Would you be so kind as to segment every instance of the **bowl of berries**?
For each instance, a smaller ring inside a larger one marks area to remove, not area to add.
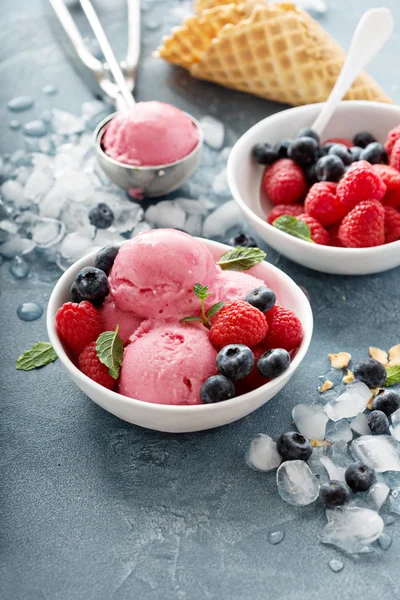
[[[263,260],[266,254],[257,248],[231,248],[215,242],[197,239],[179,231],[159,229],[143,233],[119,246],[111,246],[83,258],[68,269],[57,283],[49,300],[47,315],[48,333],[55,352],[77,386],[95,402],[113,414],[133,424],[164,432],[191,432],[217,427],[244,417],[274,397],[291,378],[305,356],[310,343],[313,326],[312,312],[305,294],[286,274]]]
[[[266,243],[292,260],[312,269],[333,274],[360,275],[384,271],[400,265],[400,107],[365,101],[344,101],[339,104],[321,139],[310,127],[321,110],[321,104],[308,105],[280,112],[257,123],[239,139],[232,150],[228,163],[228,182],[233,196],[247,220]]]

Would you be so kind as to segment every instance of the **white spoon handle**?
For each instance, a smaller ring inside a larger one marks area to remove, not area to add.
[[[331,92],[329,97],[312,127],[319,135],[321,135],[339,103],[358,75],[375,56],[380,50],[389,38],[392,33],[394,27],[394,23],[391,11],[387,8],[376,8],[366,11],[360,20],[354,33],[346,59],[342,69],[334,87]]]

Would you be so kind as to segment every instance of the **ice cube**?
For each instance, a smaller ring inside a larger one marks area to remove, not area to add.
[[[325,455],[326,447],[314,447],[310,458],[307,462],[312,472],[317,478],[320,484],[326,483],[329,479],[327,472],[321,461],[321,457]]]
[[[253,468],[260,471],[268,471],[278,468],[282,460],[276,449],[276,444],[269,435],[259,434],[251,441],[247,456],[247,463]]]
[[[323,465],[327,472],[330,480],[345,481],[345,474],[346,468],[339,466],[333,462],[331,458],[323,454],[320,459],[321,464]]]
[[[372,433],[369,427],[367,414],[361,413],[354,418],[350,424],[351,429],[358,435],[371,435]]]
[[[84,204],[79,202],[75,202],[69,201],[70,202],[65,202],[61,209],[60,219],[65,225],[68,232],[73,232],[78,230],[89,225],[88,211],[88,207]]]
[[[66,200],[71,200],[79,202],[82,202],[91,196],[94,191],[93,187],[88,177],[85,173],[79,171],[65,170],[57,180],[55,185],[62,195],[68,199]]]
[[[397,409],[396,411],[392,413],[391,418],[391,424],[392,422],[390,429],[391,435],[398,441],[400,441],[400,409]]]
[[[209,211],[204,205],[201,201],[185,198],[178,198],[174,200],[182,209],[187,215],[206,216]]]
[[[290,504],[298,506],[305,506],[315,501],[319,494],[319,485],[317,477],[313,474],[306,462],[299,460],[287,461],[281,464],[276,475],[278,491],[283,500]]]
[[[30,253],[35,248],[35,244],[32,240],[28,239],[15,235],[0,246],[0,255],[6,258],[14,258],[15,256],[24,255]]]
[[[212,200],[205,196],[200,195],[197,201],[200,204],[204,207],[205,213],[205,214],[215,209],[216,205]]]
[[[62,110],[54,109],[52,111],[52,123],[54,130],[57,134],[64,135],[70,135],[83,132],[85,128],[85,125],[82,119]]]
[[[59,218],[64,206],[68,206],[70,204],[77,204],[72,202],[67,202],[67,199],[60,188],[57,180],[56,183],[44,197],[40,200],[39,205],[39,214],[44,217],[53,218]]]
[[[53,219],[38,219],[37,222],[32,230],[32,239],[39,248],[48,248],[57,244],[61,241],[65,234],[65,225],[60,221]]]
[[[318,440],[325,440],[325,429],[328,422],[328,418],[320,405],[314,405],[300,404],[293,407],[292,416],[295,424],[300,433],[309,439]]]
[[[326,440],[333,442],[343,441],[348,442],[352,440],[353,434],[349,424],[345,419],[338,421],[334,422],[330,421],[326,428]]]
[[[28,167],[20,166],[16,171],[16,177],[15,181],[22,185],[20,186],[25,186],[25,185],[34,169],[30,168],[32,167]],[[25,205],[29,205],[29,203],[25,198],[22,202],[24,203],[25,207],[28,207]]]
[[[368,493],[368,499],[374,507],[376,511],[379,511],[386,500],[389,494],[390,490],[389,486],[382,482],[376,482],[370,489]]]
[[[221,149],[223,145],[225,135],[224,124],[220,121],[211,116],[204,116],[199,121],[202,132],[203,133],[204,141],[210,148],[217,150]]]
[[[22,185],[16,181],[10,179],[2,184],[0,188],[0,192],[4,200],[4,201],[13,203],[20,209],[29,207],[29,203],[27,203]]]
[[[129,201],[124,200],[124,201],[119,200],[118,205],[113,211],[114,213],[114,220],[112,226],[118,233],[126,233],[132,231],[132,229],[138,225],[143,218],[144,213],[143,209],[139,204]]]
[[[389,505],[389,510],[390,512],[395,514],[400,515],[400,487],[397,488],[393,489],[392,489],[388,499]]]
[[[381,517],[374,511],[367,508],[362,508],[354,506],[349,506],[326,510],[326,514],[329,523],[325,527],[322,534],[322,542],[328,544],[332,544],[351,554],[358,553],[369,552],[371,544],[380,537],[383,531],[384,523]]]
[[[173,201],[162,201],[149,207],[145,214],[146,221],[151,222],[155,227],[168,228],[183,229],[185,223],[186,217],[185,213],[179,205]]]
[[[334,463],[342,467],[346,467],[353,462],[354,462],[349,455],[348,450],[348,446],[346,442],[342,441],[332,443],[331,447],[328,447],[327,452],[328,456],[332,459]]]
[[[9,234],[16,234],[18,231],[18,226],[15,222],[7,220],[3,220],[1,221],[0,222],[0,228],[1,230],[6,232]]]
[[[19,149],[14,152],[11,157],[10,160],[11,163],[16,166],[32,166],[32,159],[30,155],[28,154],[23,150]]]
[[[65,261],[57,263],[64,271],[67,264],[71,264],[80,258],[82,258],[89,250],[92,245],[92,238],[85,233],[74,232],[65,236],[61,244],[60,251],[62,257]]]
[[[227,177],[227,172],[225,168],[214,177],[212,184],[212,188],[217,196],[226,197],[230,195],[230,191],[228,186]]]
[[[189,215],[186,220],[185,223],[184,227],[182,229],[189,234],[193,236],[201,236],[202,226],[202,217],[199,215]]]
[[[152,228],[146,221],[142,221],[134,228],[131,234],[131,239],[140,233],[151,230]]]
[[[326,0],[296,0],[295,4],[300,8],[310,12],[315,12],[319,14],[324,14],[327,10],[327,5]]]
[[[232,200],[225,203],[220,206],[205,219],[203,226],[203,237],[210,238],[219,237],[223,237],[226,232],[232,227],[236,225],[241,219],[241,214],[236,202]]]
[[[352,453],[360,460],[366,463],[380,473],[388,471],[400,471],[400,466],[399,443],[390,436],[384,435],[369,435],[362,436],[352,442],[351,447]]]
[[[53,184],[54,179],[50,171],[48,170],[35,169],[30,176],[25,185],[24,192],[27,199],[37,202],[50,190]]]
[[[360,381],[358,381],[353,384],[349,384],[342,393],[341,393],[324,407],[324,411],[332,421],[338,421],[342,419],[354,417],[364,411],[371,397],[371,393],[366,384]]]
[[[71,170],[79,170],[80,166],[80,162],[77,158],[72,156],[66,152],[58,152],[54,158],[54,165],[53,169],[54,175],[57,179],[61,175],[66,171]]]
[[[388,487],[392,489],[400,487],[400,472],[398,471],[386,471],[382,476],[384,481],[387,485]]]

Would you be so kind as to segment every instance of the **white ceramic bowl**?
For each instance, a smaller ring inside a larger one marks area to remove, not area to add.
[[[59,307],[70,299],[69,289],[77,273],[85,266],[94,264],[95,251],[72,265],[62,276],[57,283],[50,297],[47,312],[47,329],[50,340],[60,360],[78,387],[96,403],[111,413],[130,423],[158,431],[178,433],[204,430],[224,425],[244,417],[264,404],[280,391],[292,376],[303,359],[309,347],[313,328],[313,319],[310,305],[304,293],[290,277],[274,266],[266,262],[261,263],[250,272],[264,281],[276,292],[278,303],[294,311],[303,324],[304,336],[302,343],[287,371],[277,378],[254,391],[227,401],[208,405],[182,406],[175,406],[149,403],[127,397],[106,389],[83,374],[70,360],[58,336],[55,325],[55,316]],[[201,240],[210,250],[217,260],[229,248],[225,245],[205,240]]]
[[[273,207],[261,192],[261,181],[264,168],[256,164],[251,155],[251,149],[257,143],[263,142],[274,143],[281,139],[294,137],[300,128],[312,125],[323,104],[313,104],[283,111],[273,115],[257,123],[240,138],[233,148],[228,161],[227,173],[230,190],[244,215],[254,229],[265,242],[285,256],[296,262],[313,269],[331,274],[362,275],[384,271],[400,265],[400,241],[376,247],[362,249],[340,248],[311,244],[284,233],[266,223],[266,216]],[[322,138],[343,137],[352,139],[357,132],[369,130],[380,142],[384,141],[389,130],[400,124],[400,107],[373,102],[361,101],[344,101],[339,105]]]

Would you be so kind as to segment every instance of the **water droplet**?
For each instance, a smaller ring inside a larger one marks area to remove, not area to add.
[[[17,314],[20,319],[24,321],[33,321],[38,319],[42,316],[43,312],[43,308],[39,304],[32,302],[27,302],[19,305],[17,309]]]
[[[34,103],[34,99],[29,96],[19,96],[10,100],[7,105],[9,110],[15,112],[19,112],[30,109]]]
[[[58,93],[58,89],[55,85],[51,84],[47,84],[49,85],[44,86],[42,90],[42,93],[50,96],[55,95]]]
[[[30,269],[29,265],[23,258],[19,256],[15,256],[12,260],[9,267],[10,272],[15,278],[19,279],[23,279],[27,277],[29,273]]]
[[[282,542],[285,536],[285,532],[279,530],[278,531],[274,531],[269,533],[268,536],[268,540],[271,545],[276,545]]]
[[[145,23],[146,28],[151,31],[155,31],[159,29],[160,27],[160,22],[159,22],[155,20],[150,20]]]
[[[34,120],[24,125],[23,130],[24,134],[31,137],[43,137],[47,132],[47,128],[45,123],[41,120]]]
[[[10,129],[15,131],[20,129],[21,125],[21,123],[17,120],[11,120],[9,123],[9,127]]]
[[[388,534],[384,533],[382,533],[378,540],[379,545],[383,551],[387,551],[390,547],[392,543],[392,539]]]
[[[328,564],[331,570],[336,573],[341,571],[344,567],[344,563],[341,560],[337,559],[331,559]]]

